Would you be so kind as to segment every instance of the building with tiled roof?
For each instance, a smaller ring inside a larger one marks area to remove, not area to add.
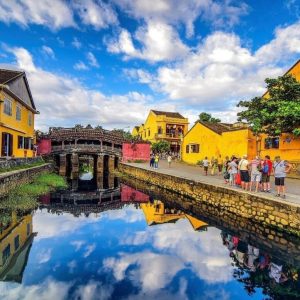
[[[1,134],[0,143],[0,157],[32,157],[34,154],[33,148],[34,134],[34,117],[38,112],[36,109],[35,104],[30,89],[25,72],[16,70],[4,69],[0,69],[0,130]]]
[[[132,134],[134,136],[139,136],[141,139],[149,141],[153,143],[163,140],[169,142],[170,146],[171,152],[176,153],[181,153],[181,144],[183,136],[187,133],[188,129],[188,119],[183,116],[177,112],[169,112],[153,110],[150,110],[147,118],[144,124],[134,127]]]

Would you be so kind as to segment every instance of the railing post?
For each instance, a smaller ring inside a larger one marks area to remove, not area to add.
[[[59,175],[62,176],[66,176],[66,154],[60,154],[59,157]]]
[[[76,153],[72,153],[71,160],[72,171],[71,174],[71,179],[78,179],[79,175],[79,161],[78,154]]]
[[[104,156],[103,154],[99,154],[98,153],[97,158],[96,168],[97,178],[98,176],[103,177],[104,169]]]
[[[109,173],[112,174],[112,173],[115,169],[115,156],[113,155],[109,155]]]

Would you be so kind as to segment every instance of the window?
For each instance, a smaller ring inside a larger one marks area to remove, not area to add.
[[[279,137],[274,137],[276,138],[266,138],[265,141],[265,149],[278,149],[279,147]]]
[[[21,121],[21,107],[20,106],[16,106],[16,120]]]
[[[18,249],[20,244],[19,241],[19,235],[17,235],[14,240],[14,243],[15,251],[19,250]]]
[[[186,153],[189,153],[189,145],[186,145]]]
[[[162,134],[163,132],[162,127],[160,125],[158,128],[158,134]]]
[[[12,102],[10,100],[6,99],[4,101],[4,113],[10,116],[12,116]]]
[[[27,226],[27,236],[29,236],[30,232],[30,223],[28,223]]]
[[[150,135],[150,130],[148,130],[148,138]]]
[[[199,147],[200,149],[199,144],[191,144],[190,147],[191,153],[199,153]]]
[[[24,137],[20,136],[18,136],[18,149],[24,149],[24,139],[25,141]]]
[[[9,243],[3,251],[2,254],[2,264],[4,265],[7,261],[11,254],[10,244]]]
[[[28,126],[32,126],[32,113],[30,112],[28,112]]]
[[[24,149],[27,149],[32,150],[32,139],[27,137],[25,138],[24,139]]]

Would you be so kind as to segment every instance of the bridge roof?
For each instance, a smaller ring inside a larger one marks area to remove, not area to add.
[[[78,139],[91,140],[102,140],[115,143],[119,143],[122,144],[122,143],[127,141],[122,135],[112,131],[102,129],[102,128],[93,129],[87,128],[51,128],[49,132],[48,137],[52,140],[58,141]]]

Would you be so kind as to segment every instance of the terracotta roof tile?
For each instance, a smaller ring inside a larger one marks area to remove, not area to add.
[[[159,115],[165,115],[167,117],[176,118],[185,119],[180,113],[176,112],[169,112],[161,111],[151,110],[154,114]]]

